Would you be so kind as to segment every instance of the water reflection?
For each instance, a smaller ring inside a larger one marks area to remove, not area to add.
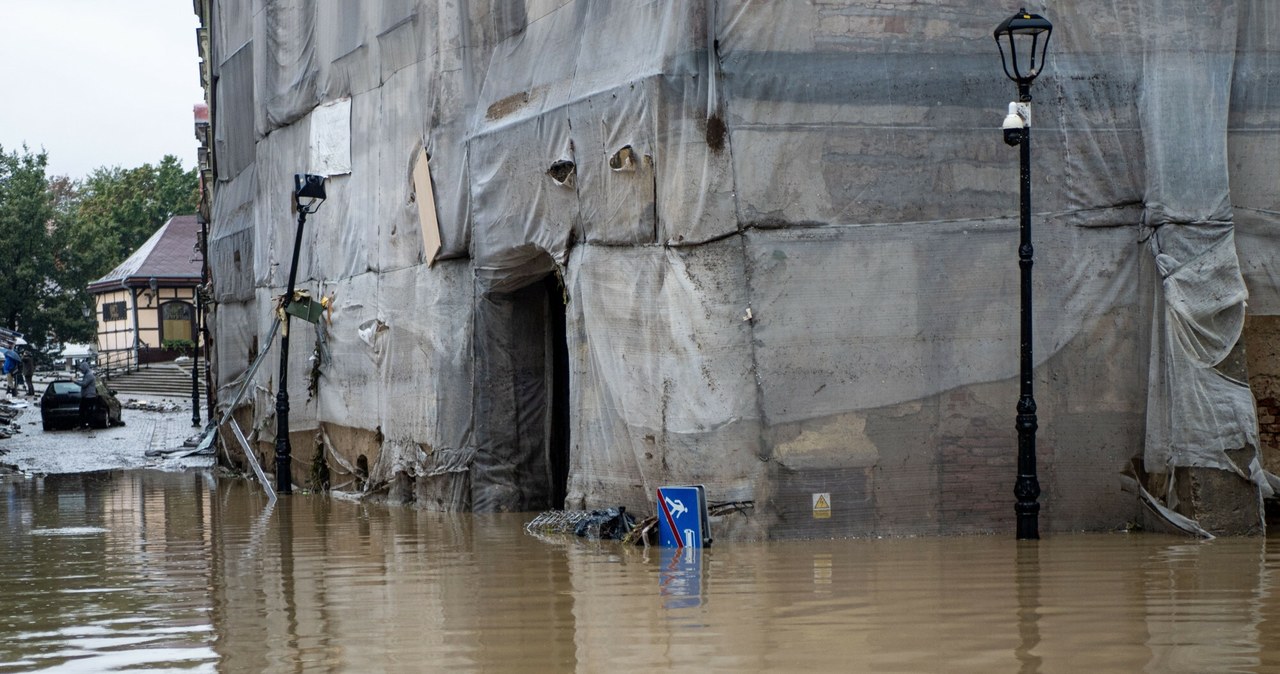
[[[659,553],[660,576],[659,581],[660,595],[667,599],[663,604],[666,609],[698,607],[701,603],[702,585],[702,549],[697,547],[685,547],[681,548],[660,548]]]
[[[1039,672],[1043,660],[1035,651],[1041,640],[1039,627],[1040,611],[1040,583],[1039,544],[1035,541],[1022,541],[1017,543],[1015,579],[1018,607],[1017,622],[1020,640],[1015,655],[1020,664],[1019,670],[1020,674],[1034,674]]]
[[[1150,535],[1055,536],[1035,543],[985,537],[732,544],[674,554],[571,539],[538,540],[522,532],[523,516],[444,515],[301,495],[281,500],[272,508],[250,482],[212,480],[202,474],[114,473],[4,482],[3,517],[9,524],[0,541],[0,672],[162,669],[242,671],[634,670],[1057,672],[1277,672],[1280,641],[1272,625],[1275,552],[1266,540],[1219,540],[1204,544]]]
[[[143,667],[212,671],[217,658],[211,646],[215,635],[210,621],[207,588],[212,581],[208,491],[199,488],[199,475],[170,476],[182,482],[183,499],[170,499],[165,488],[138,480],[119,483],[110,474],[87,474],[5,482],[5,518],[9,524],[0,555],[0,584],[5,610],[0,618],[0,671],[32,671],[61,668],[72,671],[98,672]]]

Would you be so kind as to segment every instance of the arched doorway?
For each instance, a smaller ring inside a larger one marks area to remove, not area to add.
[[[570,367],[566,324],[566,293],[558,276],[553,272],[514,290],[483,292],[478,296],[475,331],[475,402],[477,451],[472,466],[472,509],[478,512],[531,511],[564,507],[569,472],[571,415],[570,406]]]
[[[195,345],[195,309],[189,302],[175,300],[163,303],[159,306],[161,347],[169,348],[179,342],[188,342]]]

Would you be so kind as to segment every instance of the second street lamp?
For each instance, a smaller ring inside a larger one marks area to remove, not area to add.
[[[201,273],[200,285],[194,289],[193,296],[195,312],[193,317],[194,337],[191,384],[192,406],[192,427],[200,427],[200,399],[198,382],[199,380],[200,352],[203,342],[203,312],[204,308],[202,294],[208,275],[205,247],[207,239],[207,229],[208,223],[202,215],[197,215],[198,221],[201,227],[201,232],[194,251],[200,253]],[[214,410],[209,409],[211,418]]]
[[[1043,68],[1052,24],[1041,16],[1020,9],[1018,13],[1003,21],[993,33],[1001,54],[1005,74],[1018,85],[1019,101],[1009,103],[1008,113],[1002,125],[1005,143],[1020,147],[1020,242],[1018,254],[1021,273],[1020,350],[1020,394],[1017,405],[1016,425],[1018,441],[1017,474],[1014,488],[1017,540],[1039,539],[1038,523],[1040,486],[1037,478],[1035,436],[1038,425],[1033,391],[1032,268],[1035,254],[1031,239],[1030,122],[1030,85]]]
[[[300,250],[306,216],[316,212],[326,197],[323,176],[307,174],[295,174],[295,189],[293,193],[293,200],[298,216],[295,241],[286,293],[281,301],[282,318],[280,367],[279,372],[279,389],[276,402],[277,423],[276,452],[276,471],[277,493],[288,494],[292,493],[291,470],[291,444],[289,438],[289,402],[287,388],[289,341],[289,314],[287,309],[293,298]]]

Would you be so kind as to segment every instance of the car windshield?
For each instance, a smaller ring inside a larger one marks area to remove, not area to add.
[[[54,393],[59,395],[73,393],[79,393],[80,389],[79,385],[73,382],[65,381],[58,381],[51,384]]]

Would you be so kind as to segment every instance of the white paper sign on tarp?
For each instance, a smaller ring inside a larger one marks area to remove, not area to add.
[[[351,101],[349,96],[318,106],[311,114],[310,137],[309,149],[310,153],[309,173],[328,176],[347,174],[351,173]]]

